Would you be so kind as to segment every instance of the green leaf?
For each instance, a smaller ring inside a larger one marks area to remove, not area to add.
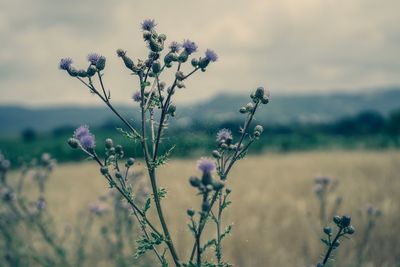
[[[118,133],[119,132],[124,136],[130,139],[136,141],[134,142],[138,141],[141,141],[141,136],[136,133],[132,132],[125,131],[125,130],[121,128],[117,128]]]
[[[147,199],[142,211],[145,215],[146,213],[150,208],[151,206],[151,198],[147,198]]]
[[[166,164],[169,159],[170,156],[172,152],[175,147],[175,145],[174,145],[167,151],[162,155],[158,157],[157,158],[155,161],[150,162],[150,167],[151,169],[155,169],[160,166]]]

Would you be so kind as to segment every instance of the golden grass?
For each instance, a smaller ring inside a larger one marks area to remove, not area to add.
[[[321,151],[284,154],[267,154],[259,156],[252,156],[240,162],[231,173],[228,183],[233,192],[232,197],[233,204],[228,210],[224,219],[225,224],[234,223],[233,235],[227,238],[224,244],[225,258],[236,266],[314,266],[324,248],[319,240],[320,234],[317,218],[318,204],[313,192],[313,177],[319,173],[341,181],[336,194],[343,196],[343,204],[339,212],[351,215],[357,233],[353,240],[345,240],[340,248],[340,259],[335,266],[350,266],[348,262],[359,245],[366,222],[366,217],[360,215],[368,202],[382,210],[383,214],[372,236],[368,255],[369,259],[368,265],[377,267],[392,266],[400,259],[400,173],[400,153],[396,151],[375,152],[355,151],[351,152],[337,151],[325,152]],[[48,201],[50,210],[55,216],[60,225],[64,222],[73,221],[81,210],[100,195],[107,192],[107,186],[94,163],[61,165],[55,170],[48,187]],[[191,250],[192,240],[187,225],[186,209],[190,207],[198,208],[199,202],[194,189],[189,186],[188,177],[196,173],[194,160],[174,160],[159,169],[159,185],[168,188],[168,197],[163,201],[164,209],[176,245],[181,255],[187,256]],[[210,228],[206,234],[211,234],[214,229]]]

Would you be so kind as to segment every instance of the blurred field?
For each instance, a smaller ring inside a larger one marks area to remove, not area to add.
[[[324,248],[318,238],[322,236],[317,218],[318,204],[313,191],[313,177],[319,173],[340,181],[336,194],[344,197],[340,213],[352,215],[356,233],[354,239],[343,243],[339,251],[340,256],[335,266],[352,266],[350,261],[360,244],[366,223],[365,208],[369,202],[383,211],[383,216],[378,219],[378,224],[371,237],[365,266],[375,267],[399,266],[400,258],[400,151],[373,152],[359,151],[326,151],[283,154],[269,154],[249,157],[238,164],[231,174],[228,185],[233,191],[232,198],[233,204],[228,210],[225,217],[225,223],[234,223],[233,235],[225,240],[225,258],[236,266],[314,266]],[[75,221],[80,211],[99,196],[107,192],[107,185],[99,173],[95,163],[69,164],[59,166],[51,178],[48,189],[48,207],[55,216],[61,229],[66,223]],[[186,256],[191,252],[192,240],[187,225],[186,209],[190,207],[198,208],[199,202],[195,196],[195,190],[188,185],[188,177],[196,173],[195,160],[174,160],[159,170],[159,185],[168,188],[168,197],[163,201],[164,209],[180,254]],[[95,240],[91,240],[88,245],[93,246]],[[100,260],[101,255],[91,255]],[[215,229],[209,229],[209,234]]]

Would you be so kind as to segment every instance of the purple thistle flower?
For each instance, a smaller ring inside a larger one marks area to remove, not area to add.
[[[83,125],[79,127],[74,131],[74,138],[78,139],[80,141],[83,136],[90,135],[89,127],[87,125]]]
[[[188,38],[186,41],[185,39],[182,45],[183,48],[185,49],[186,53],[190,55],[191,54],[195,52],[196,52],[198,47],[196,43],[191,41]]]
[[[86,150],[95,148],[95,139],[93,135],[92,134],[88,134],[81,137],[80,142],[83,148]]]
[[[182,45],[179,43],[175,41],[171,42],[171,43],[169,47],[171,51],[171,52],[175,53],[173,52],[179,52],[180,48],[181,50]]]
[[[156,24],[154,19],[147,19],[142,22],[141,27],[143,31],[150,31],[158,24]]]
[[[214,62],[218,60],[218,56],[213,50],[207,49],[205,53],[206,59],[210,61],[210,62]]]
[[[87,58],[89,62],[93,65],[96,65],[100,57],[100,55],[96,53],[92,53],[88,55]]]
[[[59,67],[60,69],[64,70],[68,70],[71,66],[71,65],[73,62],[71,58],[63,58],[60,60]]]
[[[231,130],[225,128],[220,130],[219,130],[217,134],[216,140],[219,144],[221,142],[225,142],[229,139],[231,140],[233,139]]]
[[[214,160],[211,159],[206,157],[199,158],[201,159],[197,161],[197,168],[204,173],[208,173],[212,172],[216,168]]]
[[[141,93],[142,92],[138,91],[134,93],[132,99],[136,102],[141,102]]]

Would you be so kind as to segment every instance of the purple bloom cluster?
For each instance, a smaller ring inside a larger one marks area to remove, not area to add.
[[[70,69],[71,65],[73,62],[71,58],[63,58],[60,60],[59,67],[60,69],[64,70],[68,70]]]
[[[214,62],[218,60],[218,56],[213,50],[207,49],[205,53],[206,59],[210,61],[210,62]]]
[[[95,148],[95,139],[94,135],[90,133],[88,126],[84,125],[82,125],[75,130],[74,134],[74,138],[76,138],[80,143],[83,148],[87,150],[87,149],[91,149]]]
[[[216,140],[218,143],[225,142],[229,139],[233,139],[231,130],[225,128],[218,131]]]
[[[142,92],[138,91],[134,93],[132,99],[136,102],[141,102],[141,93]]]
[[[87,58],[89,62],[93,65],[96,65],[100,57],[100,55],[96,53],[92,53],[88,55]]]
[[[197,168],[204,173],[209,173],[215,170],[216,166],[214,160],[210,159],[212,158],[202,157],[197,163]]]
[[[182,45],[183,48],[185,49],[186,53],[190,55],[191,54],[195,52],[196,52],[198,47],[196,43],[188,39],[186,41],[185,39]]]
[[[142,22],[141,27],[143,31],[150,31],[155,28],[156,24],[154,19],[147,19]]]
[[[175,41],[171,42],[171,43],[169,47],[171,51],[171,52],[176,53],[174,52],[179,52],[180,48],[181,50],[182,45],[179,43]]]

